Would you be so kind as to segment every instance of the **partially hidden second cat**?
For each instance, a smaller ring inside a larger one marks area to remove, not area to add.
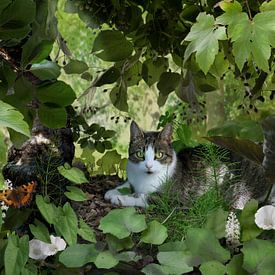
[[[105,193],[105,199],[116,205],[145,207],[148,206],[148,199],[149,195],[156,192],[160,192],[165,182],[170,179],[174,182],[173,191],[175,195],[179,196],[184,205],[188,205],[188,200],[192,199],[206,192],[209,188],[209,176],[212,172],[211,167],[205,162],[203,157],[194,154],[194,150],[187,149],[177,155],[172,146],[172,136],[173,130],[170,124],[166,125],[161,131],[144,131],[133,121],[130,127],[130,134],[129,155],[126,169],[128,180],[123,184],[114,189],[110,190]],[[245,204],[249,199],[254,198],[258,199],[264,196],[268,189],[268,185],[263,176],[262,168],[245,159],[230,155],[230,161],[236,161],[237,172],[231,169],[232,171],[222,162],[219,163],[218,172],[221,176],[217,183],[220,187],[222,192],[233,208],[243,208]],[[123,194],[119,190],[124,188],[128,188],[132,190],[133,194]],[[238,178],[237,182],[231,178]]]

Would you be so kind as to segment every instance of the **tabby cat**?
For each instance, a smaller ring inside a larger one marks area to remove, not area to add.
[[[172,127],[169,123],[160,131],[152,131],[146,132],[140,129],[138,125],[133,121],[130,127],[130,135],[129,156],[127,166],[127,172],[128,180],[123,184],[114,189],[108,191],[105,195],[105,199],[116,205],[145,207],[148,206],[148,197],[150,193],[161,192],[165,182],[170,178],[173,182],[173,191],[175,195],[179,196],[183,204],[187,206],[190,200],[202,194],[208,190],[213,182],[209,181],[209,177],[213,172],[213,168],[205,160],[205,156],[202,148],[197,149],[186,149],[177,154],[172,147]],[[232,165],[230,167],[221,161],[216,168],[215,174],[219,174],[219,178],[216,181],[221,192],[234,208],[238,208],[242,209],[245,203],[250,199],[264,197],[268,189],[268,185],[263,175],[263,169],[257,166],[250,161],[236,156],[229,152],[229,157]],[[134,193],[126,195],[119,191],[121,188],[130,188]]]

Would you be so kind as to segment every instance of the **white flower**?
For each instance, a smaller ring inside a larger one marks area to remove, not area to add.
[[[50,236],[51,242],[55,247],[56,247],[57,251],[63,251],[66,247],[66,242],[60,237],[56,237],[52,235]]]
[[[255,222],[258,227],[264,229],[264,230],[268,230],[275,229],[275,207],[271,205],[266,205],[257,210],[256,214],[255,215]]]
[[[49,256],[55,255],[58,251],[63,251],[66,247],[66,243],[62,238],[51,235],[50,237],[51,241],[51,243],[50,244],[36,239],[29,241],[29,257],[36,260],[44,260]]]
[[[235,251],[240,244],[240,224],[234,212],[230,212],[228,216],[225,230],[226,234],[225,239],[226,237],[226,242],[229,248],[230,248]]]
[[[53,247],[54,248],[52,244],[49,244],[42,241],[35,239],[31,239],[33,240],[29,241],[29,257],[36,260],[44,260],[50,255],[54,255],[52,252]]]

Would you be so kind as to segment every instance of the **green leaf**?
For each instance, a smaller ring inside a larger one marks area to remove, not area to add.
[[[6,127],[10,128],[16,131],[25,135],[26,136],[30,136],[29,127],[27,123],[23,120],[23,115],[12,106],[2,101],[0,101],[0,125]]]
[[[65,109],[66,108],[60,108],[48,107],[47,105],[41,104],[39,107],[38,112],[39,118],[42,124],[50,128],[62,128],[66,126],[67,118],[67,113]],[[54,114],[54,118],[53,120],[53,116]]]
[[[35,220],[35,225],[31,224],[29,226],[31,233],[35,236],[33,237],[39,240],[43,241],[47,243],[51,243],[50,237],[48,229],[43,223],[38,220]]]
[[[225,273],[225,266],[219,262],[217,261],[209,261],[202,264],[199,269],[201,271],[202,275],[210,275],[208,274],[215,275],[224,275]]]
[[[63,68],[66,73],[69,74],[80,74],[88,70],[89,68],[87,64],[85,62],[77,60],[70,60]]]
[[[14,0],[11,4],[7,6],[6,0],[2,5],[2,9],[5,5],[7,7],[1,12],[0,21],[0,40],[6,40],[14,38],[22,38],[26,36],[30,30],[29,24],[32,23],[35,17],[35,12],[36,4],[31,0],[22,1],[20,0]]]
[[[50,224],[54,224],[57,217],[57,207],[53,204],[51,203],[40,195],[36,195],[36,204],[40,212],[46,221]]]
[[[243,264],[243,268],[251,274],[255,274],[264,275],[273,274],[275,269],[275,244],[270,241],[264,240],[255,239],[248,242],[245,242],[242,249],[241,250],[244,256]]]
[[[11,2],[11,0],[2,0],[0,3],[0,14]]]
[[[162,269],[164,272],[168,271],[168,274],[181,274],[189,272],[193,270],[191,263],[192,254],[188,251],[163,251],[165,252],[160,252],[157,254],[157,258],[160,263],[161,263]]]
[[[219,47],[218,41],[226,39],[225,27],[217,25],[216,24],[213,16],[205,13],[200,13],[197,18],[197,22],[191,27],[189,34],[185,37],[185,41],[192,41],[188,45],[185,51],[184,57],[185,61],[188,59],[193,52],[196,52],[196,60],[199,66],[206,75],[214,61],[217,54]]]
[[[119,261],[114,257],[110,251],[104,251],[99,253],[94,262],[97,268],[102,268],[109,269],[117,265]]]
[[[39,100],[43,103],[52,103],[56,104],[61,107],[64,107],[69,105],[72,104],[76,97],[74,92],[72,88],[69,85],[62,81],[57,81],[52,84],[41,87],[37,89],[37,96]]]
[[[157,84],[157,87],[160,92],[159,94],[158,103],[159,106],[163,106],[165,103],[169,94],[176,89],[180,81],[181,76],[177,73],[167,72],[165,72],[161,74],[159,81]]]
[[[214,260],[224,263],[228,260],[230,259],[230,255],[229,251],[225,249],[219,244],[218,240],[215,236],[214,233],[207,229],[197,228],[192,228],[187,231],[186,242],[186,244],[188,248],[192,253],[192,254],[197,256],[201,263]]]
[[[80,169],[76,167],[71,167],[68,165],[63,165],[65,166],[60,166],[57,168],[60,174],[67,179],[72,182],[76,184],[88,183],[89,182],[86,178],[84,172]]]
[[[104,153],[105,149],[104,143],[100,141],[96,140],[98,141],[95,141],[94,146],[95,144],[95,149],[100,153]]]
[[[112,89],[110,93],[110,99],[112,103],[117,109],[121,111],[128,112],[128,108],[127,97],[128,99],[127,92],[127,86],[124,80],[121,80],[120,84]]]
[[[94,85],[95,87],[99,87],[104,85],[107,84],[111,84],[117,81],[117,80],[120,76],[120,72],[117,68],[113,66],[107,70],[96,79]]]
[[[64,195],[71,200],[76,201],[86,201],[88,198],[87,194],[83,192],[80,188],[73,186],[66,186],[66,188],[68,191],[69,192],[65,192]]]
[[[142,259],[142,256],[138,255],[136,255],[138,254],[132,251],[126,251],[115,255],[116,259],[123,262],[136,262]]]
[[[118,239],[118,238],[110,234],[107,234],[106,236],[106,240],[108,244],[109,250],[117,252],[126,249],[130,249],[134,246],[134,242],[132,241],[131,237],[127,237],[122,239]]]
[[[220,239],[224,237],[225,237],[225,227],[228,215],[228,211],[224,211],[224,210],[220,208],[208,214],[207,219],[205,226],[205,228],[206,228],[210,230],[215,234],[216,238]]]
[[[94,262],[98,254],[98,252],[94,244],[75,244],[68,247],[62,252],[61,253],[59,257],[59,261],[67,267],[69,268],[73,268],[82,267],[86,264],[90,262]]]
[[[44,62],[37,64],[33,64],[30,70],[33,74],[41,80],[43,81],[46,80],[55,80],[59,77],[60,73],[60,68],[56,62],[49,61],[45,60]]]
[[[74,211],[68,202],[63,206],[63,207],[62,211],[60,211],[54,224],[57,233],[63,236],[68,244],[71,245],[76,244],[77,240],[78,224],[78,220],[76,215]]]
[[[132,44],[126,39],[120,31],[106,30],[100,32],[97,36],[94,41],[92,52],[93,53],[100,58],[105,61],[108,61],[115,62],[123,60],[128,57],[132,54],[133,48]]]
[[[27,234],[21,238],[14,234],[13,234],[8,237],[8,241],[7,248],[6,248],[4,256],[5,272],[6,275],[15,275],[20,274],[28,259],[29,242]]]
[[[231,260],[226,266],[226,274],[231,275],[248,275],[249,273],[244,270],[242,266],[243,264],[243,254],[237,254],[239,255],[234,255]]]
[[[94,243],[96,242],[96,239],[95,234],[92,228],[87,224],[85,222],[83,219],[80,219],[79,222],[79,227],[77,232],[79,236],[80,236],[85,240]]]
[[[148,264],[150,265],[146,265],[141,271],[146,275],[165,275],[170,274],[165,272],[163,266],[156,264]],[[172,274],[174,274],[173,272]]]
[[[241,8],[233,8],[228,2],[225,14],[217,18],[217,22],[221,24],[228,25],[228,35],[233,43],[233,53],[238,67],[241,71],[244,64],[249,58],[252,55],[254,62],[263,70],[267,72],[269,71],[268,59],[270,58],[271,52],[271,46],[275,46],[275,39],[273,38],[275,33],[274,22],[275,11],[269,11],[258,13],[254,16],[252,21],[245,12],[241,12]]]
[[[135,208],[131,207],[128,208],[111,210],[106,216],[102,218],[100,222],[99,229],[103,231],[103,233],[109,233],[115,236],[120,239],[126,238],[127,237],[133,232],[135,233],[140,232],[146,229],[145,216],[136,213]]]
[[[168,236],[167,232],[167,228],[163,225],[161,224],[157,221],[153,221],[149,223],[147,229],[145,229],[142,233],[140,240],[145,243],[149,243],[153,244],[158,245],[162,244]]]
[[[212,136],[210,137],[206,137],[204,138],[224,148],[231,150],[237,154],[255,162],[257,164],[261,164],[263,160],[264,156],[262,150],[263,150],[261,145],[255,143],[249,140],[233,138],[231,137]]]
[[[128,70],[126,70],[123,76],[124,79],[127,84],[127,88],[128,87],[135,85],[138,85],[142,77],[141,76],[142,65],[140,61],[136,61]]]
[[[24,67],[28,67],[26,66],[32,62],[37,63],[38,63],[42,61],[49,56],[50,52],[52,51],[53,43],[55,41],[43,40],[40,35],[40,33],[34,33],[23,46],[22,57],[21,62]]]
[[[156,58],[151,58],[146,60],[142,65],[142,76],[145,82],[146,82],[148,86],[151,86],[155,83],[159,81],[160,75],[165,72],[166,72],[169,66],[168,59],[163,57],[158,57]]]
[[[242,229],[241,241],[248,241],[257,237],[262,231],[262,229],[258,228],[256,224],[255,223],[255,214],[258,208],[258,202],[255,200],[250,200],[245,206],[241,213],[240,220],[241,229]]]
[[[100,167],[100,172],[104,173],[109,174],[115,173],[117,170],[117,166],[120,164],[121,160],[121,155],[117,153],[116,149],[105,153],[103,157],[97,161],[97,165]]]

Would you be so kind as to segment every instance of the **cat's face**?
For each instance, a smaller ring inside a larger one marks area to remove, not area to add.
[[[145,132],[140,129],[137,124],[133,121],[130,128],[130,137],[129,156],[129,160],[132,164],[140,173],[144,173],[148,175],[152,175],[161,172],[169,166],[173,161],[174,156],[174,152],[171,144],[172,134],[172,129],[171,125],[166,125],[162,131],[157,132]]]

